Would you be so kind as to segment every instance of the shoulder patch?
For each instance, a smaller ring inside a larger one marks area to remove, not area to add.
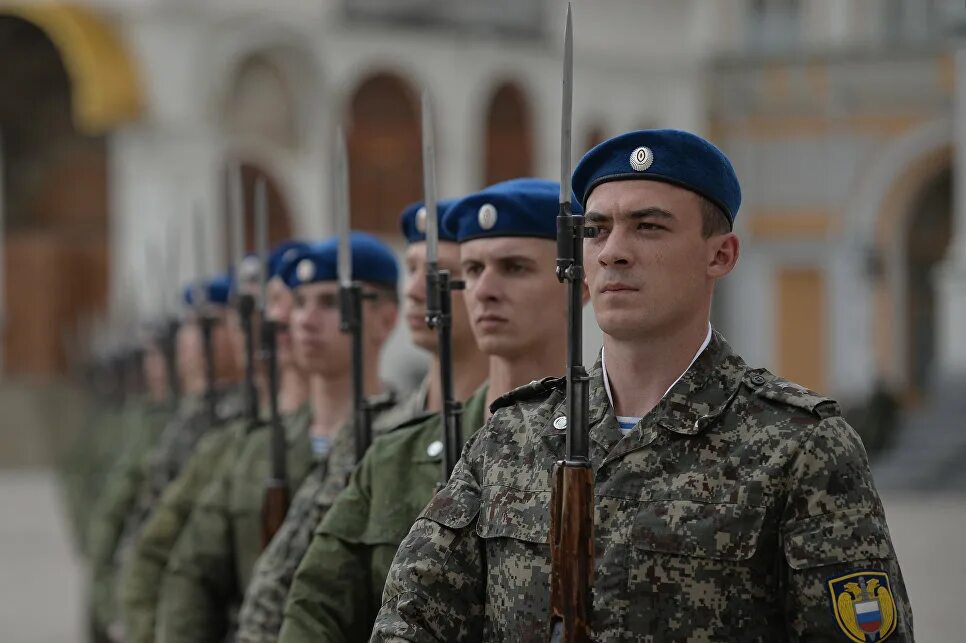
[[[518,402],[539,398],[556,389],[564,389],[566,386],[566,377],[548,377],[540,380],[535,380],[526,385],[517,388],[507,393],[493,401],[490,406],[490,412],[494,413],[497,409],[510,406]]]
[[[841,409],[835,400],[777,376],[764,369],[758,368],[747,371],[744,378],[746,384],[758,395],[772,401],[802,409],[822,419],[841,416]]]

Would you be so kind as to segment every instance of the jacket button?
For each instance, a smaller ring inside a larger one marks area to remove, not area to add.
[[[754,385],[759,386],[763,385],[765,383],[765,379],[761,374],[756,374],[751,377],[751,381]]]

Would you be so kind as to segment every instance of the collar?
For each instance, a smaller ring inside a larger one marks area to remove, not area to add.
[[[684,375],[694,364],[698,358],[710,344],[712,337],[712,328],[709,321],[706,337],[700,347],[694,355],[688,366],[676,379],[666,391],[662,398],[667,396]],[[614,408],[613,398],[609,382],[609,378],[607,374],[604,349],[602,347],[601,352],[600,363],[602,372],[603,384],[610,406]]]

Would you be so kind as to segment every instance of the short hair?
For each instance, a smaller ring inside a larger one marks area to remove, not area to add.
[[[701,202],[700,208],[702,216],[702,234],[705,239],[721,234],[729,233],[732,228],[730,221],[722,208],[717,205],[705,197],[699,195]]]

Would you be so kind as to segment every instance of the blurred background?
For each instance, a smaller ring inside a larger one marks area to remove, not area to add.
[[[139,325],[176,312],[178,292],[189,279],[227,267],[226,174],[239,163],[248,194],[259,176],[269,184],[270,238],[315,237],[333,232],[330,183],[332,132],[340,122],[347,129],[353,227],[375,232],[400,249],[398,213],[422,195],[418,98],[425,89],[435,102],[440,195],[456,195],[521,174],[557,178],[559,166],[560,70],[565,3],[560,0],[102,0],[35,2],[0,0],[0,633],[2,641],[81,641],[85,565],[71,548],[56,474],[92,407],[90,361],[136,335]],[[966,3],[952,0],[576,0],[575,19],[574,155],[623,130],[650,127],[686,128],[710,138],[732,158],[745,195],[736,228],[744,243],[739,269],[719,287],[714,323],[749,361],[839,399],[867,447],[909,586],[920,641],[961,638],[966,617],[955,595],[966,580],[961,534],[966,527],[966,159]],[[424,362],[400,331],[387,356],[383,375],[401,388],[413,385]],[[587,359],[595,355],[600,337],[588,313]]]

